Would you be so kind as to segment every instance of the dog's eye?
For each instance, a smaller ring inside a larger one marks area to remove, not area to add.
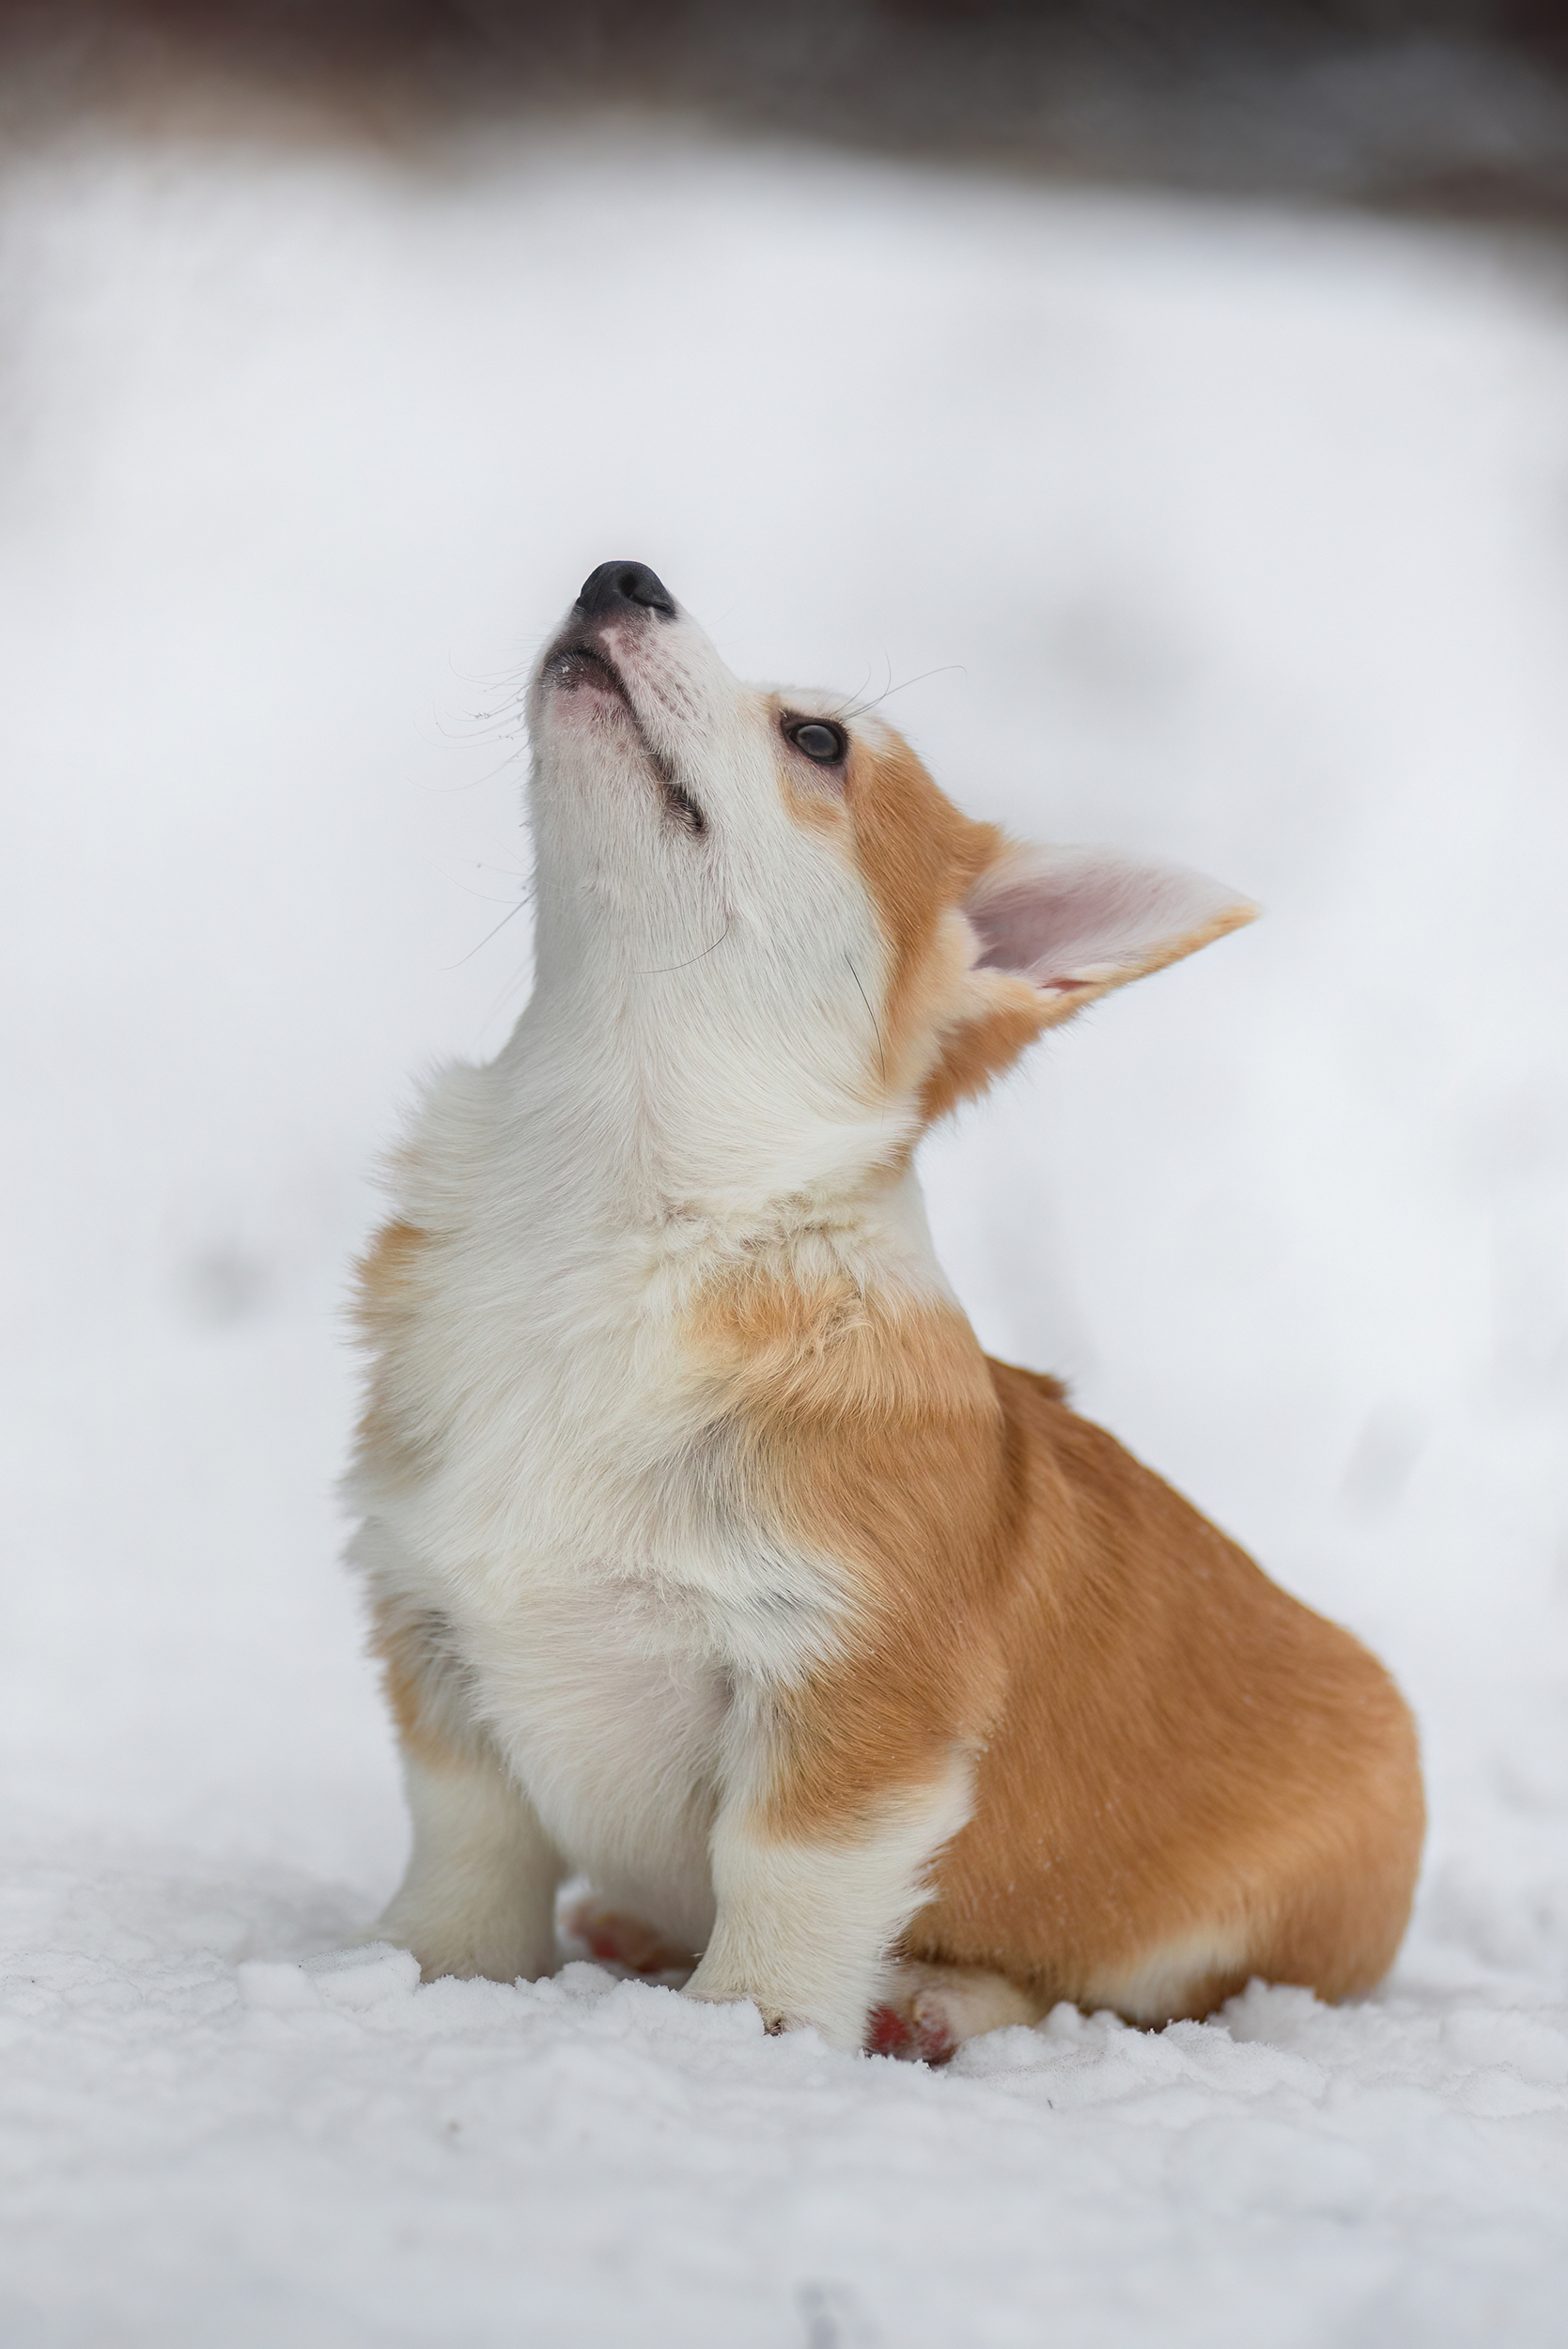
[[[808,721],[790,723],[784,727],[788,738],[802,754],[817,764],[837,764],[846,757],[848,740],[843,729],[829,722]]]

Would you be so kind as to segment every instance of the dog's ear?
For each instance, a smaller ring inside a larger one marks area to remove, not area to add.
[[[1258,909],[1221,884],[1190,870],[1108,849],[1035,848],[1010,844],[982,871],[960,908],[975,946],[956,1019],[925,1091],[925,1114],[938,1117],[967,1095],[980,1091],[1035,1036],[1115,988],[1162,968],[1254,919]]]
[[[980,945],[972,968],[1025,977],[1049,1003],[1048,1019],[1055,1022],[1107,990],[1162,968],[1254,918],[1258,909],[1223,885],[1188,869],[1105,849],[1010,847],[979,877],[962,909]]]

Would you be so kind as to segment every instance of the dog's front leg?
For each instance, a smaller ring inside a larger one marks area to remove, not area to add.
[[[386,1691],[397,1730],[412,1829],[412,1844],[404,1881],[372,1934],[412,1951],[425,1976],[487,1977],[505,1982],[551,1974],[558,1962],[553,1919],[555,1891],[565,1870],[529,1798],[474,1710],[469,1680],[452,1626],[442,1615],[401,1602],[383,1590],[373,1600],[376,1645],[384,1660]]]
[[[413,1828],[412,1848],[402,1886],[373,1932],[414,1952],[426,1980],[444,1975],[487,1977],[505,1982],[549,1975],[559,1962],[553,1924],[554,1895],[564,1871],[530,1803],[491,1750],[476,1741],[472,1750],[432,1756],[404,1750],[404,1774]]]
[[[908,1754],[868,1797],[859,1760],[814,1737],[808,1762],[794,1740],[762,1726],[767,1708],[738,1704],[732,1720],[724,1784],[710,1847],[718,1919],[709,1945],[685,1993],[716,2001],[753,2000],[771,2030],[812,2025],[833,2046],[861,2048],[885,1955],[925,1896],[925,1873],[934,1855],[968,1816],[972,1765],[955,1747],[918,1774],[910,1774]]]

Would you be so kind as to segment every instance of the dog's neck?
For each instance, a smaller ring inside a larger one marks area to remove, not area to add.
[[[793,1233],[833,1236],[859,1250],[871,1231],[907,1231],[919,1190],[909,1167],[916,1112],[887,1108],[808,1060],[790,1038],[768,1038],[745,1060],[715,1047],[730,1041],[684,1027],[650,1002],[618,1001],[580,975],[572,985],[548,985],[536,990],[492,1070],[503,1126],[502,1147],[524,1193],[551,1201],[604,1234],[643,1234],[686,1251],[701,1237],[722,1249],[785,1244]]]

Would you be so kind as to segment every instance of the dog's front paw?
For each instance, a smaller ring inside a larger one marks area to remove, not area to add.
[[[706,2003],[725,2004],[749,2003],[755,2007],[761,2018],[766,2035],[776,2036],[791,2030],[810,2027],[810,2018],[789,2013],[754,1993],[745,1989],[725,1990],[698,1986],[694,1977],[681,1994]]]
[[[706,1959],[685,1986],[682,1995],[711,2004],[751,2003],[758,2010],[766,2035],[774,2036],[796,2030],[814,2029],[831,2045],[852,2050],[860,2046],[860,2018],[849,2019],[828,2011],[816,2012],[809,1999],[791,1995],[789,1988],[737,1979],[725,1972],[708,1968]]]
[[[746,1983],[721,1975],[709,1968],[705,1960],[701,1961],[681,1992],[683,1996],[704,2003],[722,2004],[753,2003],[763,2016],[765,2028],[771,2031],[783,2028],[782,2010],[760,1996]]]
[[[543,1978],[554,1972],[559,1961],[552,1930],[503,1915],[487,1918],[431,1916],[396,1901],[377,1922],[359,1937],[361,1942],[384,1941],[411,1952],[419,1961],[423,1982],[443,1978],[488,1979],[505,1983]]]

